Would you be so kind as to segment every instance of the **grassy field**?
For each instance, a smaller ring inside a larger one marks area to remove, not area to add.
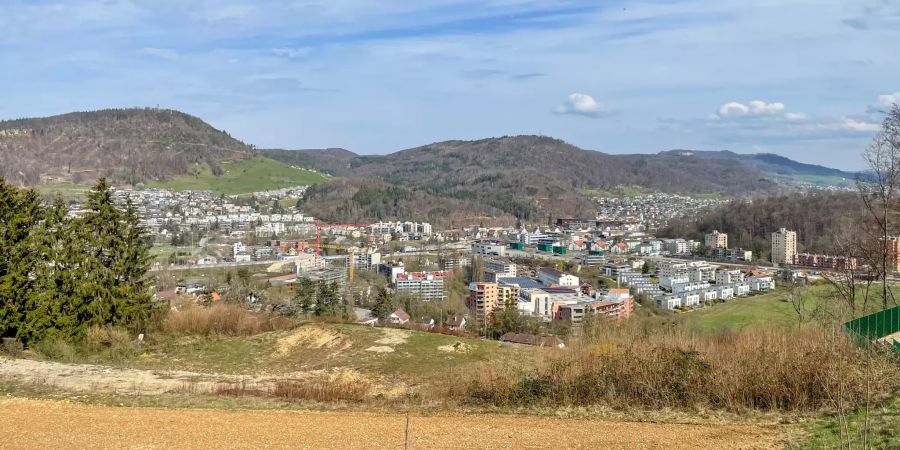
[[[694,311],[683,313],[679,315],[684,325],[689,328],[704,332],[713,332],[724,329],[737,330],[752,327],[773,327],[796,328],[799,323],[798,316],[791,303],[784,299],[788,291],[781,287],[769,293],[734,299],[724,303],[719,303]],[[819,314],[832,313],[841,306],[838,300],[834,299],[833,287],[822,284],[807,287],[807,299],[804,309],[804,322]],[[862,311],[862,300],[858,299],[856,316],[860,316],[880,310],[880,305],[877,300],[870,300],[867,310]]]
[[[58,195],[67,201],[72,200],[81,200],[85,198],[92,186],[85,184],[73,184],[67,183],[65,184],[61,184],[41,185],[32,187],[43,197],[46,198],[52,198]]]
[[[305,185],[320,183],[327,180],[329,176],[306,170],[296,169],[284,163],[262,157],[257,157],[249,160],[227,161],[222,162],[222,167],[225,173],[220,176],[214,176],[207,165],[196,165],[191,168],[191,175],[173,177],[164,181],[150,182],[147,186],[181,191],[190,190],[209,190],[217,194],[234,195]]]
[[[786,184],[795,184],[798,182],[802,182],[825,186],[856,187],[855,180],[836,176],[814,175],[796,175],[788,176],[773,174],[775,181]]]
[[[158,334],[149,337],[147,346],[138,354],[126,356],[98,353],[84,356],[79,362],[110,365],[150,370],[184,370],[193,372],[238,375],[265,374],[280,374],[331,369],[350,369],[376,376],[399,377],[404,380],[420,382],[442,376],[451,368],[456,370],[481,361],[510,358],[522,365],[537,354],[539,349],[521,346],[501,347],[499,342],[414,331],[372,327],[348,324],[305,324],[293,330],[264,333],[247,337],[212,336],[202,337],[173,336]]]
[[[807,434],[800,443],[798,447],[811,449],[832,448],[878,448],[893,449],[900,448],[900,395],[879,406],[870,409],[867,418],[864,410],[857,410],[847,415],[843,425],[838,415],[831,415],[823,420],[818,420],[805,424],[801,427]],[[869,431],[866,436],[859,431],[863,429],[868,420]],[[848,445],[847,429],[850,429],[849,436],[850,445]],[[867,445],[863,445],[865,439]]]

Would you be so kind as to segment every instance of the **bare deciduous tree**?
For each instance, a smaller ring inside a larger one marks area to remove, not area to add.
[[[862,156],[870,169],[869,179],[859,179],[857,184],[868,215],[877,228],[879,247],[877,263],[877,271],[882,280],[882,307],[887,308],[889,301],[894,302],[893,296],[887,285],[887,276],[892,273],[894,268],[889,264],[892,254],[890,239],[897,227],[898,199],[898,189],[900,189],[900,107],[894,105],[888,113],[879,132]]]

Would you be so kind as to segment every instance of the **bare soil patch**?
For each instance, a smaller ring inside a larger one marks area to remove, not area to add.
[[[74,404],[70,402],[8,398],[0,400],[0,435],[4,436],[2,447],[12,449],[51,448],[310,448],[403,448],[406,416],[400,413],[293,411],[245,411],[111,407]],[[722,449],[760,449],[781,448],[785,444],[784,429],[775,426],[666,424],[502,415],[463,414],[410,417],[409,448],[527,448]]]

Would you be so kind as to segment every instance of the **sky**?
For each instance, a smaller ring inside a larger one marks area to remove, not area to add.
[[[864,168],[860,155],[877,131],[885,110],[900,97],[900,0],[609,0],[253,0],[0,0],[0,118],[30,117],[104,108],[158,106],[191,113],[259,148],[306,148],[341,147],[365,154],[380,154],[449,139],[477,139],[504,135],[537,134],[557,137],[583,148],[613,153],[653,153],[674,148],[780,154],[801,161],[852,170]]]

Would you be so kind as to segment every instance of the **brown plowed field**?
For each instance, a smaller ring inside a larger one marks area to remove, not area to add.
[[[406,416],[400,413],[296,411],[272,411],[132,408],[86,405],[59,401],[8,398],[0,400],[0,449],[63,448],[201,448],[205,449],[246,448],[403,448]],[[781,448],[784,444],[783,430],[776,427],[749,425],[710,425],[638,423],[533,416],[449,414],[411,417],[409,448],[624,448],[681,449],[714,448],[718,449]]]

